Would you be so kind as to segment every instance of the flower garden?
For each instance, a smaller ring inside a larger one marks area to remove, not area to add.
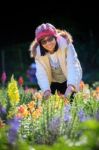
[[[23,78],[16,80],[12,74],[10,81],[5,85],[6,77],[3,73],[2,84],[0,90],[0,150],[58,150],[94,150],[99,149],[99,86],[91,87],[82,81],[80,85],[80,92],[76,93],[72,103],[69,97],[67,99],[56,91],[55,95],[51,95],[50,99],[43,99],[43,93],[35,88],[24,88],[23,83],[24,85]]]

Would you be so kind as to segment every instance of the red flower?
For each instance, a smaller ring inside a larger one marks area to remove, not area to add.
[[[18,84],[21,86],[22,86],[24,82],[23,77],[20,76],[18,80]]]

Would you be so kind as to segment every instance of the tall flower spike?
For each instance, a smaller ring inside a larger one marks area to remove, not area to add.
[[[12,75],[10,83],[8,85],[8,90],[7,91],[11,104],[14,105],[18,103],[20,99],[19,93],[17,85],[17,81],[15,80],[13,76]]]
[[[4,70],[1,77],[2,84],[4,85],[6,81],[7,78],[6,73]]]
[[[18,83],[21,87],[24,83],[24,81],[22,76],[20,76],[18,80]]]

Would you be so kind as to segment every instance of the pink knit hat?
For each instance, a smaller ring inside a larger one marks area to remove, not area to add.
[[[37,41],[38,42],[43,38],[46,36],[51,36],[49,35],[53,36],[56,36],[57,32],[56,34],[56,29],[53,25],[49,23],[45,23],[44,25],[44,23],[40,25],[36,28],[35,33],[35,38]]]

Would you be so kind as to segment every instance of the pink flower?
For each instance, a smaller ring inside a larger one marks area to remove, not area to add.
[[[4,84],[7,78],[5,70],[2,74],[1,79]]]

